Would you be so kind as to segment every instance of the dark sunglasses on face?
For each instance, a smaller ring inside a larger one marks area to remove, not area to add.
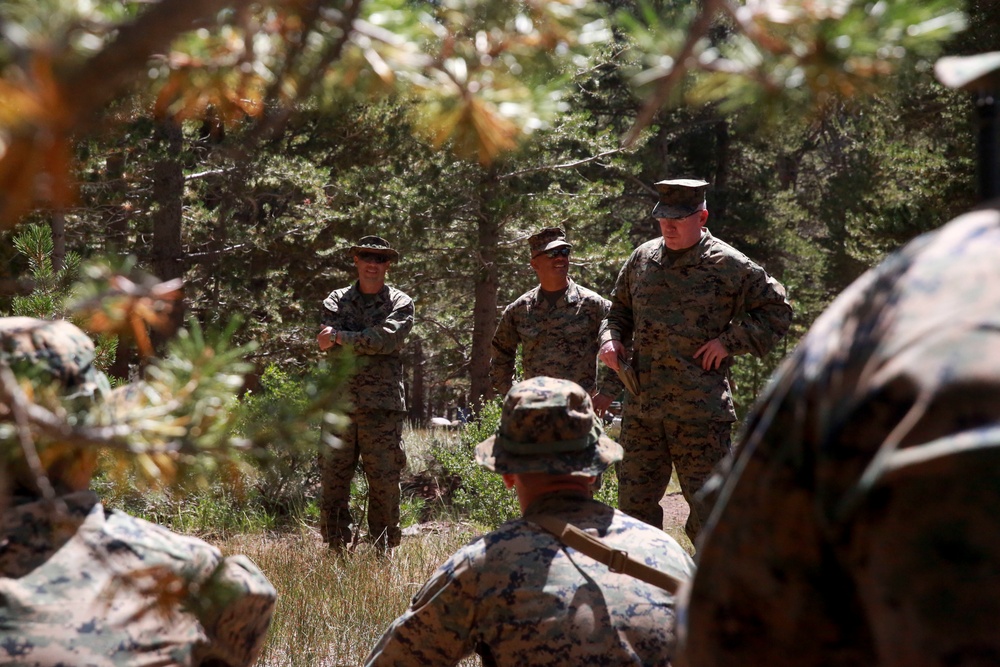
[[[556,248],[544,251],[545,255],[550,258],[561,257],[568,257],[570,254],[570,248],[566,246],[561,246]]]
[[[380,264],[389,262],[391,258],[387,255],[378,254],[376,253],[363,252],[358,254],[358,257],[361,261],[371,263],[376,263]]]

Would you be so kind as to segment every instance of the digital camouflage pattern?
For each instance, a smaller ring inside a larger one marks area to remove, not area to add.
[[[688,604],[686,655],[690,667],[755,664],[794,667],[853,665],[937,667],[1000,664],[1000,239],[1000,212],[995,205],[964,215],[935,232],[919,237],[850,286],[823,314],[774,378],[749,417],[746,440],[724,485],[699,549],[699,565]]]
[[[62,492],[50,501],[33,494],[5,498],[0,513],[0,661],[3,665],[45,667],[68,665],[117,666],[206,664],[235,666],[250,665],[260,652],[275,602],[275,590],[256,566],[243,556],[223,558],[217,549],[200,540],[175,533],[119,512],[106,512],[92,491]],[[95,389],[107,387],[107,379],[94,368],[94,344],[83,332],[69,322],[0,317],[0,358],[19,374],[43,371],[71,396],[80,394],[100,398]],[[59,473],[45,470],[56,490],[64,488]],[[20,485],[17,493],[28,494],[32,485]],[[8,458],[6,473],[12,473],[13,458]]]
[[[625,345],[633,339],[631,363],[638,375],[641,393],[637,399],[629,397],[626,402],[633,411],[644,416],[691,422],[736,420],[727,375],[728,363],[713,371],[705,371],[694,354],[705,342],[718,337],[732,356],[748,353],[762,356],[769,352],[790,327],[792,312],[783,287],[759,266],[705,229],[699,242],[672,263],[661,236],[637,247],[619,273],[612,295],[610,310],[601,328],[600,341],[619,340]]]
[[[48,321],[27,317],[2,317],[0,321],[0,360],[20,371],[31,367],[37,369],[47,378],[56,383],[69,394],[94,395],[98,388],[107,386],[106,378],[94,368],[95,350],[93,342],[84,332],[70,322],[63,320]]]
[[[381,548],[396,546],[400,539],[399,516],[399,478],[406,461],[402,446],[402,431],[405,409],[401,352],[413,324],[414,310],[412,299],[403,292],[387,285],[374,295],[364,295],[356,284],[332,292],[323,303],[322,325],[338,330],[344,345],[331,348],[330,354],[341,354],[340,346],[350,348],[356,356],[357,370],[349,381],[349,394],[352,405],[351,424],[336,447],[326,449],[321,456],[321,531],[327,544],[335,549],[351,542],[349,503],[349,488],[355,465],[360,458],[369,487],[368,523],[371,536]]]
[[[354,410],[405,410],[401,351],[413,324],[414,310],[412,299],[401,291],[386,285],[376,295],[364,295],[356,284],[333,291],[322,303],[321,326],[330,326],[340,333],[343,346],[334,346],[328,353],[332,355],[341,354],[340,347],[349,347],[357,359],[357,371],[350,380],[348,390]]]
[[[403,420],[400,411],[356,411],[345,431],[339,434],[339,443],[324,449],[319,461],[323,490],[320,502],[321,517],[320,530],[325,543],[337,548],[352,543],[351,517],[349,509],[350,485],[360,458],[368,486],[367,518],[369,533],[377,547],[384,549],[398,546],[401,537],[400,520],[400,477],[406,461],[402,438]]]
[[[699,243],[673,259],[661,236],[637,247],[619,273],[612,296],[612,304],[601,330],[601,342],[617,340],[627,347],[632,340],[631,364],[639,378],[640,395],[625,398],[621,443],[626,451],[619,489],[620,507],[660,528],[663,522],[659,502],[675,464],[684,496],[692,500],[704,480],[704,471],[712,469],[729,450],[729,435],[725,436],[724,447],[703,447],[736,418],[727,373],[732,356],[748,353],[764,356],[789,329],[792,313],[783,287],[754,262],[704,229]],[[717,337],[730,354],[716,370],[704,370],[694,354],[703,344]],[[705,517],[692,518],[686,527],[692,538]],[[632,418],[657,426],[652,432],[638,424],[628,425]],[[694,512],[701,512],[700,504],[689,501]]]
[[[87,491],[59,497],[64,510],[43,501],[19,499],[0,515],[0,602],[0,662],[5,665],[41,667],[71,665],[110,667],[158,665],[251,665],[261,651],[277,593],[257,567],[245,556],[222,557],[218,550],[198,539],[183,536],[119,512],[106,512],[94,493]],[[162,606],[148,593],[155,580],[193,583],[192,594]]]
[[[622,459],[622,447],[604,435],[600,420],[594,413],[590,396],[577,384],[568,380],[545,377],[538,377],[517,383],[505,396],[498,433],[478,444],[475,450],[476,464],[500,474],[513,474],[538,472],[554,475],[574,474],[585,476],[599,476],[608,466]]]
[[[685,523],[685,531],[692,543],[707,520],[710,507],[697,493],[711,477],[716,465],[731,453],[731,426],[730,422],[708,421],[701,423],[690,423],[658,418],[647,418],[633,414],[623,421],[620,440],[628,445],[627,453],[618,470],[619,492],[619,509],[658,528],[664,525],[663,509],[660,504],[671,478],[671,469],[676,468],[681,490],[690,510]]]
[[[658,193],[658,201],[651,213],[652,218],[670,218],[677,219],[689,216],[695,212],[706,208],[706,193],[708,182],[696,179],[672,179],[656,182],[654,186]]]
[[[531,289],[505,308],[492,341],[491,379],[494,390],[501,396],[506,395],[513,383],[517,348],[522,345],[522,363],[524,379],[541,376],[562,378],[574,381],[592,394],[599,390],[606,395],[617,396],[622,390],[620,381],[613,372],[602,372],[601,385],[597,387],[598,367],[598,336],[601,324],[609,309],[610,301],[570,280],[568,288],[555,304],[551,304],[542,296],[540,286]]]
[[[618,667],[625,665],[659,666],[668,664],[675,650],[675,601],[669,593],[632,577],[610,572],[606,566],[562,544],[556,537],[529,521],[534,512],[558,516],[647,564],[683,579],[691,577],[694,567],[687,553],[668,535],[581,494],[559,493],[545,496],[530,507],[525,517],[513,520],[466,545],[445,562],[415,596],[408,610],[392,624],[368,657],[366,665],[454,665],[475,651],[485,654],[484,664],[516,667],[569,665]]]
[[[530,254],[532,258],[548,250],[560,247],[565,247],[572,248],[572,244],[566,241],[564,229],[556,227],[543,228],[539,233],[532,234],[528,239]]]

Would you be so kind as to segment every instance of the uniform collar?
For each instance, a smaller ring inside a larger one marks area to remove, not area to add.
[[[366,295],[361,292],[359,281],[355,281],[351,289],[345,295],[347,298],[352,300],[364,298]],[[389,294],[389,284],[384,284],[380,291],[372,295],[367,296],[376,297],[381,300],[387,299]]]
[[[675,267],[696,265],[705,256],[712,241],[713,237],[706,226],[702,231],[701,237],[697,243],[686,251],[671,264],[666,258],[666,245],[661,235],[650,256],[653,261],[662,266],[670,266]]]
[[[560,297],[560,301],[565,301],[567,305],[575,303],[581,299],[579,288],[571,278],[569,278],[567,288],[563,295]],[[531,300],[533,305],[537,305],[543,301],[541,286],[537,285],[532,291],[532,295]]]

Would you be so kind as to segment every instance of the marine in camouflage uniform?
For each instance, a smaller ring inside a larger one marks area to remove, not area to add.
[[[107,511],[87,485],[94,466],[92,450],[48,448],[39,452],[56,495],[52,500],[44,498],[37,485],[37,478],[21,458],[19,443],[7,440],[1,443],[4,449],[4,475],[11,488],[0,517],[0,659],[3,665],[42,667],[68,665],[118,666],[161,665],[252,665],[261,649],[275,602],[275,590],[257,567],[244,556],[222,557],[219,551],[201,540],[176,534],[118,511]],[[109,383],[93,366],[94,348],[90,338],[69,322],[16,317],[0,319],[0,361],[37,382],[57,382],[64,394],[86,405],[101,396]],[[188,584],[188,592],[166,606],[143,591],[172,580]]]
[[[713,236],[706,227],[705,181],[679,179],[656,183],[661,198],[651,214],[659,223],[663,237],[639,245],[621,269],[613,292],[611,309],[601,329],[601,360],[614,368],[629,339],[633,346],[631,365],[639,377],[640,395],[625,397],[621,439],[626,454],[620,469],[619,501],[622,510],[658,527],[662,526],[661,500],[676,465],[681,490],[691,509],[685,529],[692,542],[707,517],[707,509],[696,496],[716,465],[730,453],[731,423],[736,420],[727,373],[733,355],[746,354],[765,355],[788,330],[792,314],[782,286],[743,254]]]
[[[578,285],[568,276],[570,244],[561,228],[546,228],[528,238],[532,264],[541,283],[505,307],[492,341],[491,379],[494,390],[504,397],[513,384],[517,347],[521,346],[524,379],[540,376],[568,379],[580,385],[592,396],[596,412],[600,415],[623,389],[614,373],[606,372],[599,388],[597,382],[598,366],[597,357],[599,328],[610,307],[610,302],[591,290]]]
[[[725,483],[699,551],[699,567],[690,597],[687,655],[691,667],[751,664],[798,667],[851,665],[934,666],[1000,665],[1000,252],[1000,213],[995,202],[916,239],[855,282],[823,313],[789,359],[783,364],[749,417],[746,440]]]
[[[376,546],[383,551],[398,545],[401,534],[399,523],[400,477],[406,462],[402,439],[405,410],[401,351],[413,324],[414,308],[410,296],[384,283],[386,272],[399,255],[386,240],[376,236],[366,236],[350,249],[360,278],[354,285],[333,291],[323,302],[321,331],[318,337],[319,346],[335,356],[347,350],[357,359],[357,370],[350,380],[348,390],[351,403],[350,424],[334,446],[326,448],[320,460],[322,487],[321,510],[321,534],[331,548],[340,549],[352,541],[349,510],[350,485],[359,458],[368,484],[369,497],[367,514],[369,533]]]
[[[505,398],[498,434],[476,446],[476,463],[503,475],[505,484],[516,489],[524,515],[469,543],[444,562],[415,596],[408,610],[392,624],[367,658],[367,665],[454,665],[475,651],[483,657],[483,664],[522,667],[529,665],[668,665],[675,649],[674,597],[662,589],[617,572],[566,545],[531,520],[543,514],[560,518],[649,565],[684,580],[691,577],[694,565],[685,551],[667,534],[590,498],[591,484],[606,467],[621,458],[621,447],[604,435],[589,398],[580,386],[566,380],[538,377],[514,385]]]

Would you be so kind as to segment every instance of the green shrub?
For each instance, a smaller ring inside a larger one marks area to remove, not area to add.
[[[501,399],[497,398],[485,404],[476,419],[466,424],[462,431],[459,446],[452,448],[437,447],[434,451],[434,456],[448,474],[456,476],[462,481],[452,497],[455,508],[470,520],[492,530],[507,520],[520,516],[520,509],[514,492],[505,488],[501,476],[477,465],[473,457],[476,444],[495,434],[499,423],[502,404]]]
[[[267,512],[258,491],[249,484],[253,474],[252,467],[236,462],[219,467],[211,484],[187,488],[183,486],[153,489],[136,478],[134,470],[121,465],[120,460],[102,454],[100,468],[91,485],[106,507],[123,511],[129,514],[183,533],[195,534],[212,539],[227,539],[237,534],[267,531],[275,528],[275,517]]]
[[[271,429],[286,429],[282,437],[263,443],[264,453],[255,459],[256,478],[254,482],[267,512],[275,515],[302,519],[308,513],[307,506],[316,499],[320,480],[317,462],[319,437],[320,416],[316,415],[306,424],[284,424],[278,415],[287,411],[304,410],[309,401],[306,385],[302,378],[296,378],[272,363],[266,368],[259,381],[259,389],[244,396],[241,408],[242,412],[239,427],[245,430],[249,425],[269,421]]]

